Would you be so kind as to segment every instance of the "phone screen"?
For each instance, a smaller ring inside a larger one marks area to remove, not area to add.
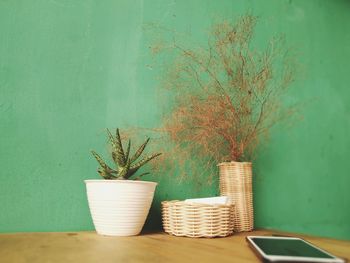
[[[252,240],[265,254],[270,255],[288,256],[303,257],[324,258],[331,259],[335,258],[317,249],[301,240],[297,239],[282,239],[260,238],[252,238]]]

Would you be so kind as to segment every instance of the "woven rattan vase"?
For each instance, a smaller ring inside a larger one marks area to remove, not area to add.
[[[234,223],[234,231],[236,232],[249,231],[253,230],[254,219],[253,216],[253,205],[252,182],[252,164],[249,162],[224,162],[219,164],[220,182],[220,194],[223,196],[228,196],[231,202],[235,204]]]

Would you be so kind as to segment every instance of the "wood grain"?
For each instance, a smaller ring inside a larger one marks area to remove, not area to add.
[[[168,235],[164,233],[155,233],[147,234],[131,237],[110,237],[100,236],[92,232],[58,233],[34,233],[0,234],[0,261],[8,263],[25,263],[34,262],[38,263],[45,262],[49,263],[64,262],[101,262],[105,263],[114,262],[191,262],[260,262],[249,247],[245,239],[246,235],[270,235],[274,234],[296,236],[303,238],[320,247],[340,257],[350,259],[350,242],[292,234],[286,234],[279,232],[262,230],[245,233],[240,233],[229,237],[209,239],[203,238],[196,238],[176,237]]]

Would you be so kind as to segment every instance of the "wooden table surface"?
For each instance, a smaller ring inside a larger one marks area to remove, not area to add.
[[[245,239],[246,235],[270,235],[274,234],[287,235],[280,232],[260,230],[247,233],[236,234],[230,237],[209,239],[199,238],[174,237],[163,233],[155,233],[147,234],[131,237],[110,237],[100,236],[93,232],[57,233],[32,233],[0,234],[0,262],[9,263],[38,263],[45,262],[49,263],[90,262],[112,263],[121,262],[125,263],[132,262],[190,262],[194,263],[207,262],[215,263],[228,262],[259,262],[259,261],[248,245]],[[335,255],[346,259],[350,259],[350,242],[331,239],[313,237],[293,234],[293,236],[301,237]]]

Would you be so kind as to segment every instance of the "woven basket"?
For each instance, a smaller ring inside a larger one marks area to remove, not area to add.
[[[252,164],[249,162],[225,162],[219,164],[220,182],[220,194],[223,196],[228,196],[231,202],[235,204],[234,223],[234,231],[236,232],[249,231],[253,230],[254,219],[253,216],[253,205],[252,182]]]
[[[234,205],[214,205],[204,204],[188,203],[181,201],[173,200],[175,201],[162,201],[162,214],[164,231],[168,233],[176,236],[199,237],[223,237],[233,234],[233,229]]]

